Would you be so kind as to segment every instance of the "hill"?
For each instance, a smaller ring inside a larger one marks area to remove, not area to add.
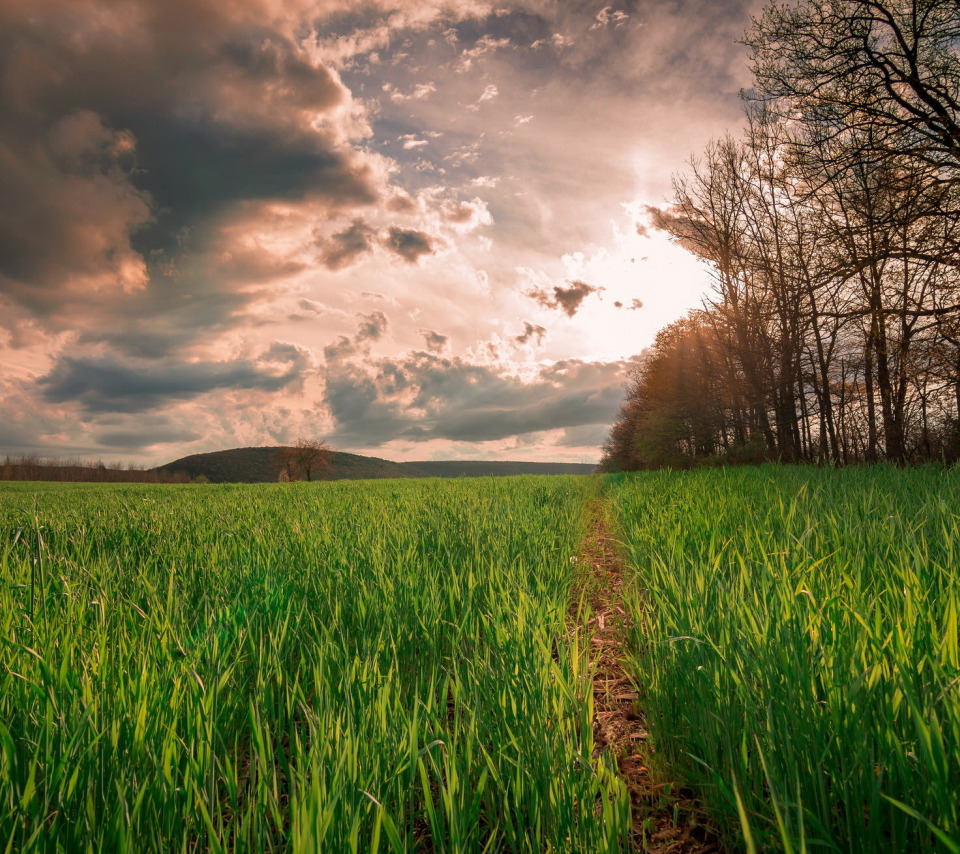
[[[590,474],[596,467],[588,464],[497,461],[430,461],[399,463],[379,458],[341,452],[333,452],[330,469],[320,479],[325,480],[390,478],[503,476],[525,474]],[[190,455],[159,467],[155,471],[164,476],[173,476],[182,472],[192,479],[202,476],[215,483],[229,482],[242,483],[272,482],[277,480],[276,447],[252,447]]]
[[[159,472],[172,475],[178,472],[186,472],[191,479],[202,475],[213,483],[228,482],[246,483],[265,482],[276,482],[278,475],[278,468],[275,457],[278,447],[253,447],[190,455],[157,468]],[[334,451],[331,461],[331,467],[319,480],[351,479],[406,478],[428,476],[407,464],[402,464],[378,458]]]

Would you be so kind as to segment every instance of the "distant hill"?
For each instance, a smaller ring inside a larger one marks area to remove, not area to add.
[[[334,451],[331,461],[331,467],[320,479],[325,480],[390,478],[503,476],[525,474],[589,474],[596,468],[590,464],[513,462],[507,461],[431,461],[399,463],[379,458]],[[157,472],[166,477],[184,473],[191,479],[203,476],[213,483],[233,482],[240,483],[273,482],[277,480],[278,469],[275,457],[278,447],[254,447],[235,449],[187,456],[156,468]]]
[[[275,457],[278,447],[251,447],[191,455],[174,461],[158,468],[163,474],[187,473],[191,479],[203,475],[212,483],[229,482],[241,483],[276,482],[278,477],[278,468]],[[369,457],[341,452],[334,452],[331,461],[331,468],[319,480],[350,479],[409,478],[427,476],[411,466],[373,457]]]

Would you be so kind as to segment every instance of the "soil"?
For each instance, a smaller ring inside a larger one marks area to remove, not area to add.
[[[573,627],[592,637],[591,662],[593,673],[595,759],[604,751],[612,752],[630,796],[633,821],[632,840],[635,850],[659,854],[706,854],[723,851],[695,794],[664,777],[651,763],[655,750],[647,731],[636,684],[625,668],[624,656],[633,622],[624,600],[626,566],[608,524],[602,504],[598,502],[591,507],[589,532],[582,544],[577,560],[583,570],[580,588],[574,591],[569,616]]]

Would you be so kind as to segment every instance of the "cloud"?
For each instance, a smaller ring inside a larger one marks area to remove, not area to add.
[[[397,227],[390,227],[385,244],[386,248],[408,263],[415,264],[425,255],[429,255],[435,252],[434,241],[427,233],[412,229],[404,229]]]
[[[610,26],[617,27],[623,26],[630,16],[621,10],[616,10],[611,6],[606,6],[598,12],[595,18],[595,23],[591,25],[590,29],[595,30],[605,28]]]
[[[461,52],[459,62],[456,70],[460,73],[464,73],[472,69],[476,61],[511,45],[510,37],[497,38],[488,34],[477,40],[472,48],[466,49]]]
[[[27,7],[10,3],[0,5],[0,56],[4,56],[0,113],[0,293],[55,332],[90,325],[122,327],[127,313],[144,316],[161,303],[177,313],[173,299],[196,295],[196,280],[170,285],[204,266],[212,291],[234,291],[215,323],[236,323],[235,304],[251,301],[248,284],[296,274],[297,265],[256,269],[265,255],[228,248],[233,262],[217,266],[230,229],[279,202],[328,216],[377,204],[386,181],[380,160],[351,143],[367,131],[362,107],[296,28],[304,9],[298,1],[240,5],[209,0],[136,0],[123,4],[47,0]]]
[[[360,297],[376,302],[383,302],[395,308],[400,308],[400,303],[395,298],[378,292],[364,291],[360,293]]]
[[[540,345],[547,333],[546,328],[528,321],[524,321],[524,331],[513,339],[517,345],[525,345],[534,340],[536,345]]]
[[[404,150],[413,150],[430,145],[428,140],[418,138],[415,134],[406,134],[401,136],[402,146]]]
[[[441,439],[472,442],[493,441],[548,430],[594,424],[608,425],[621,402],[626,363],[593,363],[567,359],[540,369],[529,382],[503,372],[496,366],[475,364],[460,358],[449,358],[430,353],[414,352],[405,357],[370,360],[349,359],[327,364],[324,401],[335,423],[332,440],[373,447],[401,438],[416,443]]]
[[[326,316],[332,316],[342,319],[346,319],[347,313],[316,300],[304,298],[297,301],[297,312],[290,315],[290,319],[299,321],[307,319],[309,315],[313,317]]]
[[[624,306],[624,303],[620,301],[615,301],[614,306],[618,309],[626,308],[626,310],[635,311],[643,308],[643,303],[640,299],[634,298],[629,306]]]
[[[708,216],[691,205],[689,210],[678,204],[657,207],[648,205],[644,207],[654,229],[668,233],[675,244],[698,256],[702,256],[706,248],[713,243],[711,239],[712,229]]]
[[[421,328],[417,330],[424,337],[427,350],[431,353],[440,354],[446,351],[449,347],[449,337],[433,330]]]
[[[218,362],[186,362],[173,358],[162,360],[123,359],[116,354],[82,357],[61,356],[50,372],[37,381],[45,401],[56,404],[75,403],[88,413],[135,413],[156,409],[172,402],[192,399],[223,389],[275,392],[298,383],[311,364],[310,354],[295,345],[277,342],[257,358]]]
[[[549,38],[544,38],[534,41],[531,45],[531,49],[538,50],[550,46],[561,48],[573,46],[574,42],[562,33],[555,33]]]
[[[417,212],[417,204],[410,196],[402,192],[396,192],[387,202],[387,209],[392,212],[403,214],[411,214]]]
[[[382,311],[377,310],[367,314],[363,314],[359,315],[360,321],[355,339],[357,341],[375,341],[380,339],[385,333],[388,328],[389,324],[387,317]]]
[[[533,299],[545,308],[562,310],[571,319],[577,312],[588,295],[603,292],[603,287],[594,286],[579,280],[575,280],[569,283],[569,287],[555,286],[549,289],[545,288],[533,288],[524,294]]]
[[[147,265],[130,240],[134,231],[151,221],[154,213],[152,195],[134,185],[137,157],[137,138],[129,131],[110,128],[99,115],[83,109],[60,116],[41,128],[25,117],[17,128],[17,114],[7,115],[0,131],[0,283],[0,291],[42,317],[55,309],[57,289],[78,293],[140,290],[147,281]],[[0,113],[6,111],[0,97]]]
[[[629,315],[607,302],[584,303],[596,281],[629,295],[627,257],[644,255],[631,224],[650,223],[641,206],[669,194],[669,176],[689,153],[739,119],[744,50],[734,44],[757,0],[672,0],[640,6],[633,0],[580,3],[542,0],[249,0],[0,0],[0,374],[1,438],[85,453],[142,448],[145,463],[185,442],[191,451],[280,441],[303,424],[333,426],[332,399],[347,444],[359,450],[363,436],[390,436],[434,454],[422,441],[457,442],[456,453],[471,453],[466,436],[545,425],[552,405],[561,422],[572,418],[559,400],[566,389],[572,408],[607,380],[549,376],[541,364],[574,354],[615,361],[672,318],[670,299],[653,292],[644,313]],[[600,429],[590,424],[505,435],[499,448],[522,447],[542,458]],[[549,328],[523,320],[531,287],[541,305],[575,319]],[[651,276],[671,275],[667,241],[650,241]],[[277,340],[298,342],[304,367],[282,353],[261,361]],[[351,406],[370,415],[369,430],[345,417]],[[311,351],[327,359],[322,373],[313,367]]]
[[[92,435],[92,441],[110,451],[138,452],[146,447],[169,444],[191,443],[203,438],[203,434],[195,428],[174,423],[162,416],[150,418],[141,415],[135,424],[130,426],[124,425],[95,430]]]
[[[370,342],[375,342],[383,338],[389,326],[389,320],[382,311],[376,310],[367,314],[359,313],[354,316],[359,320],[356,331],[352,338],[344,335],[339,336],[335,342],[324,347],[323,351],[328,367],[340,364],[353,357],[369,357],[370,351]]]
[[[408,92],[402,92],[396,89],[390,82],[383,84],[382,89],[394,103],[401,103],[412,100],[417,101],[423,100],[437,92],[437,86],[431,82],[416,85],[413,89]]]
[[[361,218],[353,219],[352,224],[345,230],[335,233],[323,247],[320,258],[325,267],[331,270],[338,270],[355,264],[365,255],[371,251],[376,235],[376,230],[370,226]]]
[[[479,227],[492,224],[493,219],[486,203],[477,197],[469,201],[446,200],[440,204],[440,211],[444,222],[461,232],[474,230]]]

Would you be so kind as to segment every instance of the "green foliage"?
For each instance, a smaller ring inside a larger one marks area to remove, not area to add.
[[[584,527],[581,512],[588,480],[522,478],[505,481],[436,481],[238,486],[0,487],[0,849],[8,851],[466,852],[622,851],[630,823],[624,786],[605,760],[594,761],[587,648],[565,629],[571,562]]]
[[[700,790],[731,836],[751,839],[759,851],[960,851],[960,646],[957,639],[960,614],[960,471],[937,467],[906,470],[884,467],[826,470],[769,466],[617,477],[611,488],[629,556],[638,572],[635,605],[646,631],[634,643],[634,670],[645,693],[641,700],[660,761],[684,773]]]

